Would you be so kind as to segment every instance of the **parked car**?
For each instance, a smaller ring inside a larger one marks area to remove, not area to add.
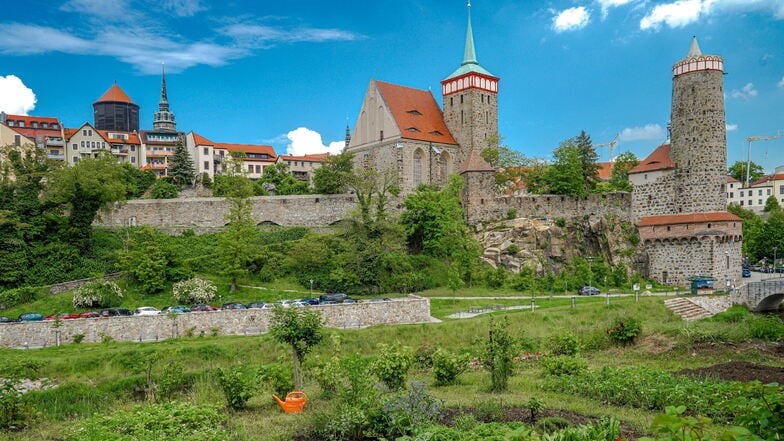
[[[101,311],[100,314],[101,317],[109,317],[130,316],[134,316],[133,312],[128,309],[124,308],[108,308]]]
[[[232,303],[227,303],[222,305],[220,308],[222,310],[236,310],[247,309],[245,305],[241,303],[237,302],[230,302]]]
[[[44,317],[43,321],[51,321],[56,320],[59,318],[61,320],[67,320],[79,318],[79,314],[73,313],[61,313],[60,315],[56,314]]]
[[[319,299],[315,298],[304,298],[299,301],[301,302],[310,305],[317,305],[320,303]]]
[[[342,303],[346,304],[359,303],[359,300],[346,297],[348,298],[343,299]]]
[[[384,302],[391,301],[391,299],[389,298],[371,298],[366,301],[370,303],[380,302]]]
[[[582,296],[588,296],[599,295],[601,291],[597,288],[592,286],[583,286],[578,289],[578,294]]]
[[[194,312],[205,312],[216,311],[219,309],[218,307],[206,304],[198,304],[191,307],[191,311]]]
[[[80,318],[96,318],[100,317],[100,313],[93,311],[87,311],[89,312],[84,312],[80,314],[79,315]]]
[[[743,269],[742,272],[742,277],[746,278],[751,277],[751,271],[748,269]]]
[[[274,308],[274,304],[268,303],[262,301],[258,301],[256,302],[252,302],[246,305],[247,310],[248,309],[272,309]]]
[[[287,308],[291,307],[294,302],[296,302],[296,300],[290,299],[282,299],[284,300],[279,300],[277,303],[278,305],[284,307],[282,308]]]
[[[45,318],[42,314],[33,312],[29,312],[27,313],[23,313],[19,315],[18,321],[22,322],[37,321],[41,321]]]
[[[0,316],[0,323],[8,323],[17,322],[17,320],[4,316]]]
[[[329,293],[327,294],[322,294],[319,298],[319,299],[321,303],[328,302],[332,302],[339,303],[348,297],[345,293]]]
[[[136,308],[134,314],[137,315],[157,315],[161,312],[160,311],[159,309],[153,307],[149,307],[145,306],[146,307],[140,307]]]
[[[184,306],[180,305],[175,305],[177,306],[168,306],[161,309],[160,314],[171,314],[188,313],[192,311],[188,308]]]

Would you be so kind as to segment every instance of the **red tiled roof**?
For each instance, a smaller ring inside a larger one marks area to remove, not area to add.
[[[94,103],[105,102],[123,102],[133,104],[135,104],[127,94],[115,83]]]
[[[394,118],[403,138],[448,144],[457,144],[444,122],[442,113],[431,92],[374,80],[385,102],[389,108]]]
[[[648,226],[680,224],[726,221],[741,221],[741,218],[728,212],[709,212],[705,213],[697,213],[687,214],[669,215],[649,216],[640,218],[639,227]]]
[[[496,170],[480,156],[478,152],[472,151],[468,158],[461,166],[458,173],[462,174],[466,172],[488,171],[492,172]]]
[[[671,144],[663,144],[653,151],[648,157],[643,160],[628,173],[631,174],[666,169],[676,167],[670,156]]]
[[[613,162],[598,162],[597,165],[599,165],[598,172],[598,178],[604,181],[609,181],[612,175]]]
[[[68,140],[74,136],[80,129],[76,128],[64,128],[64,137]]]
[[[323,162],[332,155],[329,153],[324,153],[320,154],[313,154],[300,156],[288,155],[282,155],[278,156],[278,160],[302,161],[311,162]]]
[[[45,122],[49,124],[60,124],[57,118],[51,117],[45,117],[25,115],[18,115],[6,114],[7,120],[20,121],[24,121],[27,128],[29,128],[32,122],[44,123]],[[59,130],[58,128],[54,130]]]
[[[730,183],[739,182],[738,180],[732,177],[728,176],[727,179],[727,183]]]
[[[24,115],[15,115],[7,114],[7,121],[14,121],[14,127],[8,126],[16,132],[32,140],[37,141],[38,136],[46,136],[59,138],[62,125],[57,118],[49,117],[44,117]],[[44,128],[40,127],[43,123],[47,123],[50,127]],[[25,127],[19,127],[19,122],[24,122]],[[38,127],[32,127],[32,122],[37,122]],[[58,128],[51,128],[51,124],[57,124]]]
[[[230,152],[242,152],[248,154],[252,153],[257,154],[266,154],[270,155],[270,159],[274,160],[276,157],[273,146],[263,145],[235,144],[221,143],[215,143],[213,147],[220,149],[224,149]],[[261,160],[261,158],[249,158],[256,160]]]
[[[108,140],[113,143],[134,144],[141,144],[138,136],[136,133],[128,132],[122,132],[103,130],[97,130],[102,136]],[[112,133],[121,133],[126,135],[127,139],[111,137]]]
[[[751,184],[754,186],[768,182],[773,181],[784,180],[784,174],[773,174],[775,175],[770,175],[764,176]]]
[[[194,141],[196,145],[205,146],[215,146],[215,143],[204,137],[194,132],[191,132],[193,136]]]

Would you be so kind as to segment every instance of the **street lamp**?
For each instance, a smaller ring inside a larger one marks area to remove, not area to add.
[[[314,279],[311,279],[309,280],[310,284],[310,295],[312,298],[313,292],[313,287]]]
[[[591,264],[592,262],[595,258],[591,256],[586,257],[586,259],[589,265],[589,286],[592,286],[592,273]]]
[[[773,247],[774,253],[773,266],[773,270],[775,273],[776,269],[777,251],[777,246],[775,246]]]

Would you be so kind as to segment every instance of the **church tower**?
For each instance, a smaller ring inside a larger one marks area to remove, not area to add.
[[[480,151],[487,147],[487,139],[498,133],[498,103],[497,99],[499,78],[493,75],[477,63],[472,30],[470,11],[471,6],[469,1],[468,6],[468,21],[463,62],[459,68],[441,82],[442,88],[444,121],[455,139],[459,145],[458,164],[467,160],[472,151]]]
[[[158,111],[154,113],[153,129],[157,131],[169,131],[176,132],[175,114],[170,111],[167,95],[165,76],[165,71],[162,65],[161,96],[159,103],[159,107]]]
[[[687,56],[673,65],[671,121],[671,158],[675,165],[675,178],[676,184],[674,195],[677,201],[678,213],[726,212],[726,133],[723,82],[723,58],[715,55],[703,55],[694,36]]]

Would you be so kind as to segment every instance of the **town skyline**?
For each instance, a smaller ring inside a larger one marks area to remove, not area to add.
[[[140,128],[150,129],[160,95],[160,63],[165,62],[169,102],[179,130],[196,132],[214,141],[272,145],[278,154],[302,154],[341,150],[347,121],[352,130],[371,78],[426,90],[441,104],[440,83],[462,60],[467,16],[465,2],[380,2],[339,6],[303,1],[284,4],[236,2],[227,5],[195,0],[164,1],[161,14],[146,13],[147,0],[118,1],[72,0],[47,9],[41,0],[12,5],[0,23],[0,109],[10,113],[58,117],[67,128],[93,121],[92,105],[115,81],[140,107]],[[746,137],[784,135],[784,60],[784,1],[691,0],[646,2],[632,0],[558,1],[541,4],[478,0],[470,8],[479,64],[499,78],[499,131],[509,146],[529,156],[548,157],[559,142],[586,130],[596,144],[607,143],[620,133],[615,152],[632,151],[642,159],[666,139],[672,65],[687,55],[692,34],[697,36],[703,53],[724,56],[727,75],[724,82],[727,123],[728,165],[746,158]],[[769,173],[784,162],[784,139],[753,143],[751,157]],[[601,161],[609,159],[606,147],[598,147]],[[35,95],[35,102],[24,96],[25,87]],[[61,64],[64,70],[41,69]]]

